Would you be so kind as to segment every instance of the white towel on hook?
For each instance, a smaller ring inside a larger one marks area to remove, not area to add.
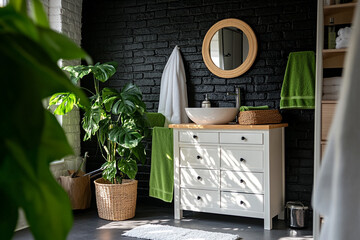
[[[171,123],[177,124],[182,123],[188,123],[189,120],[186,114],[185,109],[188,105],[186,78],[184,66],[179,47],[175,46],[174,50],[170,56],[162,74],[160,92],[160,96],[158,112],[163,114],[166,118],[165,126]]]
[[[323,216],[325,221],[320,234],[320,240],[346,240],[359,239],[360,233],[359,221],[360,217],[360,193],[359,189],[360,177],[359,171],[360,167],[360,133],[359,129],[360,115],[360,110],[359,106],[360,98],[360,69],[359,65],[360,61],[360,2],[358,2],[353,21],[354,27],[349,49],[347,53],[344,68],[343,82],[339,101],[331,128],[328,142],[314,191],[313,202],[314,208]]]

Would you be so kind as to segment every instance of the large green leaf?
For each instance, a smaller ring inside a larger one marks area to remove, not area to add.
[[[136,158],[138,160],[143,164],[145,164],[146,158],[146,153],[144,145],[143,146],[142,142],[139,142],[137,146],[131,149],[131,152]]]
[[[38,133],[41,137],[39,148],[25,151],[15,140],[8,138],[4,140],[5,150],[4,160],[1,164],[0,171],[0,192],[5,192],[8,197],[18,206],[24,209],[30,228],[36,239],[65,239],[67,234],[70,230],[72,223],[72,215],[70,203],[67,195],[54,178],[51,173],[49,167],[49,163],[54,159],[58,159],[73,152],[66,140],[66,136],[54,116],[47,111],[43,111],[44,122],[42,130]],[[30,164],[35,160],[37,164]]]
[[[96,134],[96,133],[99,129],[99,123],[101,119],[101,117],[103,113],[103,109],[102,109],[98,106],[92,106],[94,107],[89,108],[85,111],[84,116],[82,122],[82,126],[85,132],[84,141],[90,139],[91,137],[92,136]]]
[[[32,6],[30,9],[31,10],[31,14],[33,18],[35,23],[39,26],[49,28],[49,23],[47,17],[47,15],[43,8],[42,4],[40,0],[31,0],[30,2]]]
[[[111,111],[114,101],[115,101],[120,98],[118,97],[120,96],[117,90],[110,88],[104,88],[102,91],[102,95],[103,103],[105,107],[106,111],[111,112]]]
[[[78,66],[66,66],[62,68],[63,70],[67,71],[70,75],[70,79],[72,83],[76,85],[80,79],[81,79],[85,76],[89,74],[90,74],[91,70],[88,66],[80,65],[76,65]]]
[[[68,91],[72,92],[78,96],[82,105],[88,106],[89,104],[87,98],[81,90],[72,84],[63,72],[59,69],[57,65],[42,48],[41,46],[27,38],[17,34],[4,34],[0,33],[0,50],[2,55],[8,59],[13,61],[17,64],[23,66],[26,70],[28,75],[32,74],[36,75],[31,82],[32,87],[27,88],[38,93],[41,98],[47,97],[57,92],[63,92]]]
[[[81,104],[88,108],[89,103],[84,93],[72,84],[64,73],[59,68],[55,59],[67,56],[75,58],[84,58],[83,50],[72,45],[73,55],[67,53],[69,45],[57,34],[45,29],[46,25],[46,19],[39,0],[33,0],[34,22],[26,14],[26,0],[11,0],[10,5],[4,8],[0,8],[0,68],[3,89],[7,89],[0,96],[0,105],[4,116],[0,120],[0,125],[4,127],[0,133],[0,151],[2,155],[0,163],[0,183],[1,205],[8,208],[1,213],[0,221],[1,239],[8,240],[14,231],[18,208],[23,208],[28,222],[35,239],[47,239],[64,240],[71,228],[72,222],[72,215],[71,206],[67,195],[51,174],[49,167],[49,163],[72,153],[72,149],[67,142],[65,134],[53,115],[43,109],[42,101],[56,92],[73,92],[82,100]],[[4,223],[6,215],[8,222]]]
[[[63,59],[68,59],[81,58],[86,60],[90,64],[92,63],[92,59],[89,56],[84,50],[80,48],[72,41],[66,36],[47,28],[43,28],[39,27],[38,29],[43,47],[46,49],[54,60]]]
[[[94,75],[95,79],[96,79],[102,82],[105,82],[116,73],[117,63],[115,62],[108,62],[106,63],[102,63],[104,64],[97,63],[93,66],[89,66],[89,67]]]
[[[121,146],[125,148],[132,148],[136,147],[143,137],[136,129],[124,126],[116,126],[110,130],[109,133],[109,140],[117,143]]]
[[[11,5],[7,5],[6,7],[0,8],[0,32],[15,33],[21,33],[21,34],[30,38],[34,41],[37,41],[39,38],[37,27],[27,16],[20,13],[16,11],[16,9]],[[22,8],[21,4],[25,1],[20,0],[19,3],[19,8]],[[26,13],[26,8],[25,11]]]
[[[103,171],[102,176],[103,174],[103,178],[113,183],[114,183],[114,179],[116,178],[117,172],[116,161],[111,161],[113,162],[105,162],[102,166]]]
[[[7,5],[7,7],[11,6],[12,7],[17,11],[20,13],[22,13],[22,15],[26,15],[27,13],[27,4],[26,4],[27,2],[23,0],[9,0],[10,4]]]
[[[4,192],[3,192],[0,187],[0,196],[1,194],[0,202],[1,206],[6,206],[1,209],[0,220],[0,228],[1,238],[4,239],[11,239],[14,233],[14,230],[16,226],[18,218],[18,205]]]
[[[99,128],[98,141],[100,141],[100,144],[103,146],[108,138],[110,129],[111,121],[109,118],[107,118],[102,120],[99,123]]]
[[[120,159],[118,162],[118,166],[119,170],[127,175],[130,179],[134,179],[136,176],[138,170],[137,165],[137,164],[136,160],[132,159]]]
[[[43,24],[38,25],[34,25],[32,20],[18,12],[11,6],[7,6],[4,8],[0,8],[0,29],[3,28],[8,32],[19,33],[30,38],[42,46],[43,50],[47,51],[51,58],[56,61],[60,59],[68,59],[81,58],[85,59],[88,63],[92,64],[92,61],[88,54],[67,37],[48,28],[47,25],[48,25],[47,21],[46,16],[41,16],[43,11],[39,0],[34,0],[32,9],[34,9],[34,14],[36,19]]]
[[[126,85],[125,85],[118,96],[117,97],[113,102],[112,113],[118,115],[118,114],[122,114],[131,115],[136,111],[144,112],[145,106],[145,105],[142,100],[142,94],[138,87],[135,85],[130,83]]]
[[[71,111],[76,103],[77,101],[76,97],[73,93],[67,92],[63,93],[59,93],[55,94],[50,98],[49,102],[49,106],[56,105],[58,105],[53,113],[59,115],[63,115]]]

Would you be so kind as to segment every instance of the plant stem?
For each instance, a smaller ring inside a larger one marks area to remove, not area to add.
[[[94,78],[94,85],[96,94],[99,96],[99,81],[96,80],[94,76],[93,80]]]

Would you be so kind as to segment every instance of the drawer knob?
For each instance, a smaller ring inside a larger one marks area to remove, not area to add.
[[[198,175],[197,180],[201,181],[199,180],[202,180],[201,176],[199,176]]]
[[[244,164],[245,160],[244,158],[240,158],[240,162],[243,162]]]
[[[197,159],[200,159],[203,158],[199,155],[197,155]]]
[[[242,135],[241,140],[245,140],[247,139],[243,136]]]
[[[193,135],[193,138],[196,139],[199,137],[197,135]]]
[[[240,183],[245,184],[245,182],[242,178],[240,181]]]
[[[199,196],[197,196],[197,200],[201,200],[201,197]]]
[[[245,205],[245,202],[241,200],[240,203],[240,205]]]

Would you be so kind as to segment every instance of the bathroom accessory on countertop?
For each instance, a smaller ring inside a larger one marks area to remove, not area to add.
[[[278,110],[276,109],[269,110],[265,109],[261,110],[239,111],[238,123],[244,125],[253,125],[268,124],[272,124],[279,123],[282,121],[282,117]]]
[[[241,105],[241,91],[240,87],[235,87],[235,93],[233,93],[227,92],[228,97],[230,95],[235,95],[236,97],[236,108],[238,108],[239,109]]]
[[[281,92],[280,109],[315,109],[315,56],[314,52],[310,51],[305,51],[303,52],[293,52],[289,54],[287,65]]]
[[[163,114],[166,118],[165,126],[171,123],[188,123],[189,121],[184,109],[188,106],[187,90],[186,83],[186,79],[183,61],[180,52],[179,47],[175,46],[164,69],[161,80],[159,105],[158,112]]]
[[[241,106],[239,110],[241,111],[245,111],[258,110],[264,110],[269,109],[269,106],[268,105],[265,105],[261,106]]]
[[[211,106],[211,104],[208,98],[208,97],[207,93],[205,96],[205,100],[202,102],[201,107],[204,108],[210,108]]]
[[[334,17],[331,17],[329,21],[328,32],[328,44],[327,48],[330,49],[335,49],[336,45],[336,32],[334,22]]]
[[[186,112],[188,116],[192,121],[198,125],[208,125],[223,124],[227,124],[235,119],[236,116],[238,112],[238,108],[185,108]]]

